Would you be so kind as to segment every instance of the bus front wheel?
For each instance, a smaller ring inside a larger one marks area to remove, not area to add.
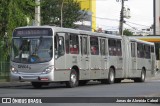
[[[70,79],[67,83],[66,81],[66,86],[69,88],[73,88],[77,86],[78,86],[78,73],[73,69],[72,68],[70,75]]]

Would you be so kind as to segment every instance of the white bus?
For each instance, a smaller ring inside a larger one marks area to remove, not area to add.
[[[11,80],[16,81],[28,81],[32,83],[33,87],[39,88],[43,85],[47,85],[52,82],[60,82],[65,83],[67,87],[75,87],[79,85],[85,85],[88,81],[93,80],[97,80],[102,82],[100,83],[109,83],[107,84],[117,83],[124,79],[132,79],[136,82],[144,82],[146,76],[150,76],[154,75],[155,69],[155,51],[154,44],[132,38],[110,35],[91,32],[73,29],[48,26],[29,26],[25,27],[20,27],[15,29],[13,33],[12,41],[11,64]]]

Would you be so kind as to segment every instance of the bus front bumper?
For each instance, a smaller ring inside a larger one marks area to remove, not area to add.
[[[32,74],[34,73],[30,74],[29,73],[25,74],[27,73],[23,74],[15,73],[10,73],[11,75],[10,76],[12,77],[10,77],[12,81],[22,81],[37,82],[49,82],[54,81],[53,74],[49,73],[51,74],[44,74],[38,73],[34,74],[36,73]]]

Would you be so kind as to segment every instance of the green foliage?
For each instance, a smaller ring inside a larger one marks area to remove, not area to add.
[[[8,59],[10,52],[11,39],[13,30],[17,27],[24,26],[28,25],[27,24],[27,17],[31,19],[30,20],[34,19],[35,9],[36,3],[35,5],[35,0],[0,0],[0,61],[1,61],[3,57],[4,60]],[[41,0],[41,18],[42,24],[49,25],[55,25],[60,26],[61,13],[62,1],[63,3],[63,27],[69,27],[73,28],[75,27],[73,23],[77,21],[82,20],[83,16],[81,12],[79,12],[80,8],[79,2],[78,2],[75,0]],[[8,34],[7,38],[4,38],[5,32],[9,33]]]
[[[62,8],[63,18],[63,27],[68,27],[73,28],[75,27],[74,22],[76,22],[82,19],[82,17],[79,17],[83,14],[81,13],[80,12],[80,6],[79,2],[78,2],[75,0],[41,0],[41,14],[42,24],[47,25],[53,25],[60,26],[61,24],[61,10]]]
[[[123,35],[129,36],[133,36],[133,33],[127,29],[126,28],[123,32]]]
[[[22,26],[26,26],[27,24],[27,22],[26,17],[30,17],[31,20],[33,17],[34,12],[35,0],[0,0],[0,31],[0,45],[1,43],[0,50],[1,50],[0,53],[1,56],[0,61],[3,60],[7,60],[9,56],[10,50],[11,38],[13,30],[17,27]],[[4,38],[5,32],[9,33],[8,34],[7,38]]]

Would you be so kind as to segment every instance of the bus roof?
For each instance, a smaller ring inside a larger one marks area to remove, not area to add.
[[[54,32],[69,32],[73,33],[71,32],[78,34],[87,35],[91,35],[103,37],[114,38],[118,39],[122,39],[122,37],[120,36],[115,35],[111,34],[113,35],[110,34],[100,33],[88,31],[76,29],[68,28],[59,27],[53,26],[25,26],[23,27],[17,27],[16,29],[32,28],[50,28],[54,30]]]
[[[132,41],[143,43],[145,43],[150,45],[154,45],[154,43],[147,41],[136,38],[132,37],[130,37],[128,38]]]

